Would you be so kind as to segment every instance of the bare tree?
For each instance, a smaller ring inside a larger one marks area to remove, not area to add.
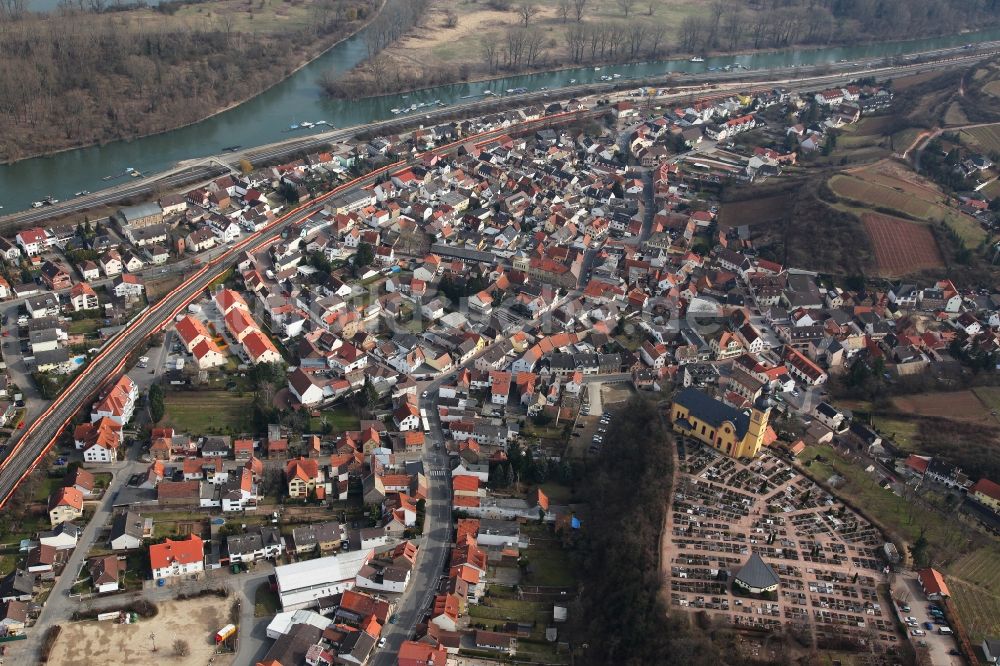
[[[718,36],[720,20],[723,14],[730,8],[728,3],[724,0],[713,0],[710,6],[709,33],[706,42],[707,47],[713,48],[718,45]]]
[[[694,52],[701,48],[706,31],[706,26],[704,21],[700,17],[694,16],[688,16],[683,20],[678,28],[678,44],[683,51],[690,52]]]
[[[730,8],[723,18],[721,28],[721,32],[727,42],[728,50],[736,50],[739,46],[742,40],[746,22],[746,18],[738,8]]]
[[[617,0],[617,3],[623,14],[627,18],[629,17],[635,5],[636,0]]]
[[[497,72],[499,65],[499,58],[497,41],[490,36],[481,40],[480,45],[480,51],[491,74]]]
[[[572,4],[571,0],[559,0],[557,7],[557,14],[563,23],[567,23],[572,11]]]
[[[573,12],[574,17],[577,22],[581,22],[588,2],[588,0],[571,0],[572,4]]]
[[[445,10],[444,28],[453,28],[457,27],[458,23],[458,14],[454,10],[449,8],[450,9]]]
[[[659,4],[654,0],[649,0],[647,4],[647,16],[653,16]]]
[[[531,19],[539,13],[540,9],[536,6],[532,0],[522,0],[516,7],[515,11],[523,25],[523,27],[527,28]]]
[[[650,57],[657,57],[660,53],[660,49],[667,37],[666,27],[661,24],[652,24],[649,29],[649,33],[647,43]]]
[[[574,63],[578,63],[583,62],[588,31],[587,27],[581,24],[575,24],[567,27],[565,31],[565,38],[570,59]]]
[[[190,648],[187,642],[181,639],[178,639],[173,642],[173,651],[175,656],[182,657],[187,657],[190,653]]]

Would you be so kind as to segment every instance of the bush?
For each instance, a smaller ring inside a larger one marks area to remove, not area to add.
[[[40,661],[43,663],[47,663],[52,650],[61,632],[61,625],[55,625],[47,629],[42,639],[40,654]]]
[[[190,647],[187,642],[181,639],[178,639],[173,642],[173,652],[175,656],[182,657],[187,657],[190,653]]]

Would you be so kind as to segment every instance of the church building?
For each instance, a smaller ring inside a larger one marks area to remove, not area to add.
[[[771,407],[767,397],[763,395],[748,412],[739,410],[701,391],[689,387],[681,391],[675,396],[671,409],[671,419],[674,431],[693,438],[734,458],[757,456],[764,444]]]

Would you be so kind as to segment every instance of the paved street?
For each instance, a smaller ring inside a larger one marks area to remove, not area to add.
[[[67,621],[80,606],[78,600],[70,598],[69,593],[85,564],[85,558],[95,543],[98,536],[108,523],[113,512],[113,500],[116,493],[142,465],[133,459],[102,468],[102,471],[112,471],[113,479],[100,501],[85,504],[85,508],[96,506],[93,516],[85,525],[76,547],[54,585],[35,625],[29,630],[32,637],[41,637],[50,626]],[[30,640],[20,643],[11,643],[7,651],[27,663],[39,663],[39,655],[37,651],[40,646],[40,640]],[[119,604],[122,598],[118,597]]]

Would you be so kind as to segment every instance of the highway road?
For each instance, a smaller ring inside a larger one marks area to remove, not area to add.
[[[0,218],[0,233],[31,225],[43,224],[53,218],[103,206],[113,205],[127,198],[137,198],[207,180],[238,168],[239,160],[246,158],[256,165],[276,161],[294,154],[317,149],[327,143],[346,140],[364,132],[397,129],[403,124],[414,125],[426,120],[436,124],[459,117],[468,117],[494,109],[625,91],[647,86],[678,88],[679,93],[655,98],[657,103],[704,95],[711,92],[706,86],[715,86],[718,91],[731,91],[767,85],[801,89],[832,85],[862,76],[899,76],[907,73],[962,66],[998,53],[1000,42],[985,42],[972,49],[958,48],[944,49],[906,56],[897,65],[885,65],[885,58],[831,64],[810,68],[787,67],[760,71],[720,71],[694,75],[665,74],[658,77],[639,79],[620,79],[605,83],[592,83],[507,95],[487,97],[396,118],[325,132],[259,147],[200,158],[165,172],[48,206],[15,213]]]

